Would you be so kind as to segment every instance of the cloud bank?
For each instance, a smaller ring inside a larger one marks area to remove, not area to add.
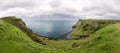
[[[81,18],[88,19],[120,19],[120,0],[0,0],[0,17],[9,16],[16,15],[14,16],[23,17],[33,17],[48,16],[52,16],[57,14],[58,15],[60,14],[61,15],[70,17],[68,16],[70,16],[74,18],[79,18],[83,19]]]

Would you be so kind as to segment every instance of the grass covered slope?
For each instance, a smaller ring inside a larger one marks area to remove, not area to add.
[[[63,49],[64,52],[62,53],[120,53],[120,41],[119,43],[120,39],[120,23],[114,23],[116,24],[111,24],[106,26],[99,30],[95,32],[85,39],[81,40],[70,40],[66,41],[60,40],[62,41],[55,41],[57,42],[53,41],[51,42],[54,43],[50,45],[53,45],[50,47],[54,47],[58,49],[59,47],[59,49]],[[78,46],[76,47],[70,48],[72,47],[70,46]],[[77,45],[75,44],[73,43],[77,43]],[[58,45],[60,46],[57,46]]]
[[[76,38],[87,37],[94,33],[95,32],[110,24],[114,24],[118,22],[120,22],[120,21],[114,20],[79,20],[73,27],[73,31],[71,33],[71,37]]]
[[[26,25],[22,20],[23,19],[17,18],[14,16],[8,16],[10,17],[6,17],[0,18],[3,20],[19,28],[28,35],[31,36],[33,33]]]
[[[93,34],[89,37],[87,37],[89,38],[82,41],[80,46],[77,48],[74,49],[76,50],[72,50],[69,52],[74,53],[74,51],[78,51],[75,53],[79,52],[78,53],[82,52],[80,53],[120,53],[120,41],[119,43],[120,39],[120,23],[115,23],[117,24],[112,24],[107,26],[102,29],[99,30]]]
[[[17,18],[14,16],[9,16],[7,17],[0,18],[5,21],[6,21],[6,22],[11,24],[15,26],[20,29],[22,30],[20,31],[23,31],[25,33],[35,41],[45,45],[46,44],[42,42],[44,42],[44,38],[39,36],[32,32],[32,30],[28,28],[24,22],[21,20],[23,19]]]
[[[23,32],[18,28],[8,23],[7,23],[0,19],[0,53],[48,53],[49,52],[54,53],[54,51],[51,51],[54,49],[50,48],[49,48],[40,44],[35,42]]]

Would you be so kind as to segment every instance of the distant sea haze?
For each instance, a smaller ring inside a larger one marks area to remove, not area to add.
[[[69,20],[58,20],[60,21],[56,20],[45,20],[47,21],[43,20],[38,20],[40,19],[36,20],[28,19],[23,21],[26,23],[27,27],[28,27],[35,33],[42,36],[51,37],[55,37],[55,38],[60,36],[61,35],[62,35],[71,31],[72,30],[72,26],[78,21],[73,20],[75,21],[71,20],[73,21]]]

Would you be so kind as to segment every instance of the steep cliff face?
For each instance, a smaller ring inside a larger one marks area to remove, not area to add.
[[[71,33],[71,37],[76,38],[81,38],[81,39],[89,36],[97,31],[110,24],[116,24],[114,23],[120,22],[120,21],[114,20],[79,20],[73,27],[73,31]]]

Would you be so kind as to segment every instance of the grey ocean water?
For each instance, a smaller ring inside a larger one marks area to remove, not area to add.
[[[75,21],[67,21],[69,20],[65,21],[66,20],[62,21],[62,20],[57,21],[53,20],[55,21],[51,20],[44,21],[42,20],[34,20],[30,19],[32,20],[24,20],[27,26],[28,27],[35,33],[42,36],[53,37],[59,37],[59,36],[69,32],[72,30],[72,26],[77,22]]]

